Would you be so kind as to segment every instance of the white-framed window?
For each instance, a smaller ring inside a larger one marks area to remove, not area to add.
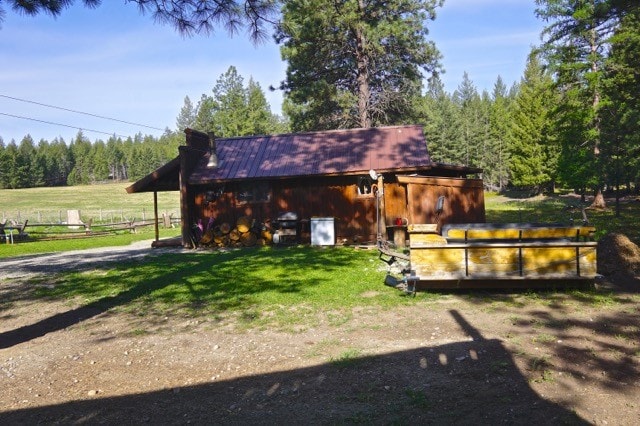
[[[357,182],[357,197],[374,197],[374,186],[375,184],[372,179],[368,176],[359,176]]]

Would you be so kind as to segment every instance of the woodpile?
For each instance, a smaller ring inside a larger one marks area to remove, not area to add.
[[[273,240],[273,236],[267,225],[259,223],[247,216],[243,216],[237,219],[234,228],[229,223],[225,222],[213,227],[205,232],[199,243],[200,246],[213,248],[238,247],[245,247],[262,246],[272,244]]]

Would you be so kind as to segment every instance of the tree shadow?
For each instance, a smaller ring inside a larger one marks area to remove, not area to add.
[[[487,339],[458,312],[452,309],[451,315],[468,337],[462,341],[431,347],[425,347],[351,359],[347,362],[329,362],[316,366],[144,393],[68,402],[54,405],[0,412],[0,424],[54,424],[87,423],[114,424],[145,422],[151,424],[334,424],[355,423],[378,424],[589,424],[573,412],[542,398],[533,391],[516,366],[512,357],[499,340]]]
[[[270,292],[302,294],[322,284],[322,277],[312,275],[308,271],[321,270],[325,273],[353,267],[359,256],[352,251],[292,247],[273,249],[246,249],[223,252],[204,252],[160,255],[147,262],[139,263],[131,260],[115,264],[105,261],[103,256],[99,263],[89,262],[75,272],[66,274],[62,277],[49,276],[45,285],[17,285],[3,289],[1,311],[14,302],[45,299],[54,300],[65,300],[80,298],[88,302],[76,308],[50,316],[34,323],[0,333],[0,349],[13,346],[71,326],[116,308],[135,310],[137,315],[142,315],[154,305],[161,305],[164,315],[182,310],[197,309],[200,314],[219,314],[226,311],[251,308],[253,298],[261,293]],[[47,272],[46,266],[35,262],[28,272]],[[152,298],[154,303],[146,303],[147,298]]]
[[[511,319],[512,329],[505,338],[517,342],[523,352],[522,357],[535,370],[535,363],[544,362],[549,369],[568,376],[581,378],[583,383],[596,385],[601,388],[623,394],[629,391],[629,384],[640,382],[640,369],[636,360],[639,354],[637,344],[640,340],[640,312],[637,293],[596,289],[587,290],[545,291],[530,291],[525,294],[503,293],[467,293],[468,300],[472,303]]]

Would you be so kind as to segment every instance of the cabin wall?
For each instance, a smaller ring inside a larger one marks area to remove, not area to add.
[[[232,183],[216,186],[202,186],[195,189],[195,214],[205,225],[212,216],[217,224],[225,222],[234,225],[240,216],[249,216],[261,223],[269,223],[285,212],[295,212],[302,221],[303,236],[309,232],[309,220],[314,217],[334,217],[337,243],[357,243],[374,242],[376,238],[377,203],[373,191],[362,193],[358,187],[358,176],[334,176],[266,181],[262,182]],[[435,219],[433,208],[439,195],[446,195],[445,214],[448,223],[484,221],[484,203],[481,184],[479,195],[476,187],[466,188],[457,181],[465,179],[434,178],[425,184],[410,184],[399,182],[393,175],[384,179],[384,198],[379,200],[380,209],[384,204],[384,214],[379,218],[383,224],[392,225],[397,217],[405,219],[410,223],[433,223]],[[268,199],[261,201],[242,201],[240,194],[247,185],[268,187]]]
[[[215,200],[207,201],[207,193],[211,188],[203,187],[198,189],[195,203],[198,215],[206,224],[211,216],[218,223],[227,222],[233,225],[240,216],[249,216],[259,222],[269,223],[285,212],[296,212],[308,234],[309,220],[314,217],[334,217],[336,236],[340,242],[366,242],[375,240],[376,208],[375,198],[372,194],[364,196],[358,194],[357,180],[354,176],[311,179],[276,180],[269,182],[269,201],[240,201],[238,195],[241,186],[234,184],[227,184]]]
[[[482,223],[486,221],[482,180],[477,179],[444,178],[430,177],[401,177],[400,181],[407,186],[408,214],[408,221],[413,224],[436,223],[436,202],[441,195],[445,197],[444,207],[438,222],[442,224],[451,223]]]

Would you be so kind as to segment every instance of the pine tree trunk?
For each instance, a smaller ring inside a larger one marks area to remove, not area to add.
[[[361,28],[355,27],[356,47],[357,76],[358,90],[358,107],[359,123],[360,127],[365,128],[371,127],[371,118],[369,112],[370,89],[369,84],[369,59],[366,50],[366,45],[367,41]],[[366,8],[363,0],[359,0],[358,4],[361,12]]]

